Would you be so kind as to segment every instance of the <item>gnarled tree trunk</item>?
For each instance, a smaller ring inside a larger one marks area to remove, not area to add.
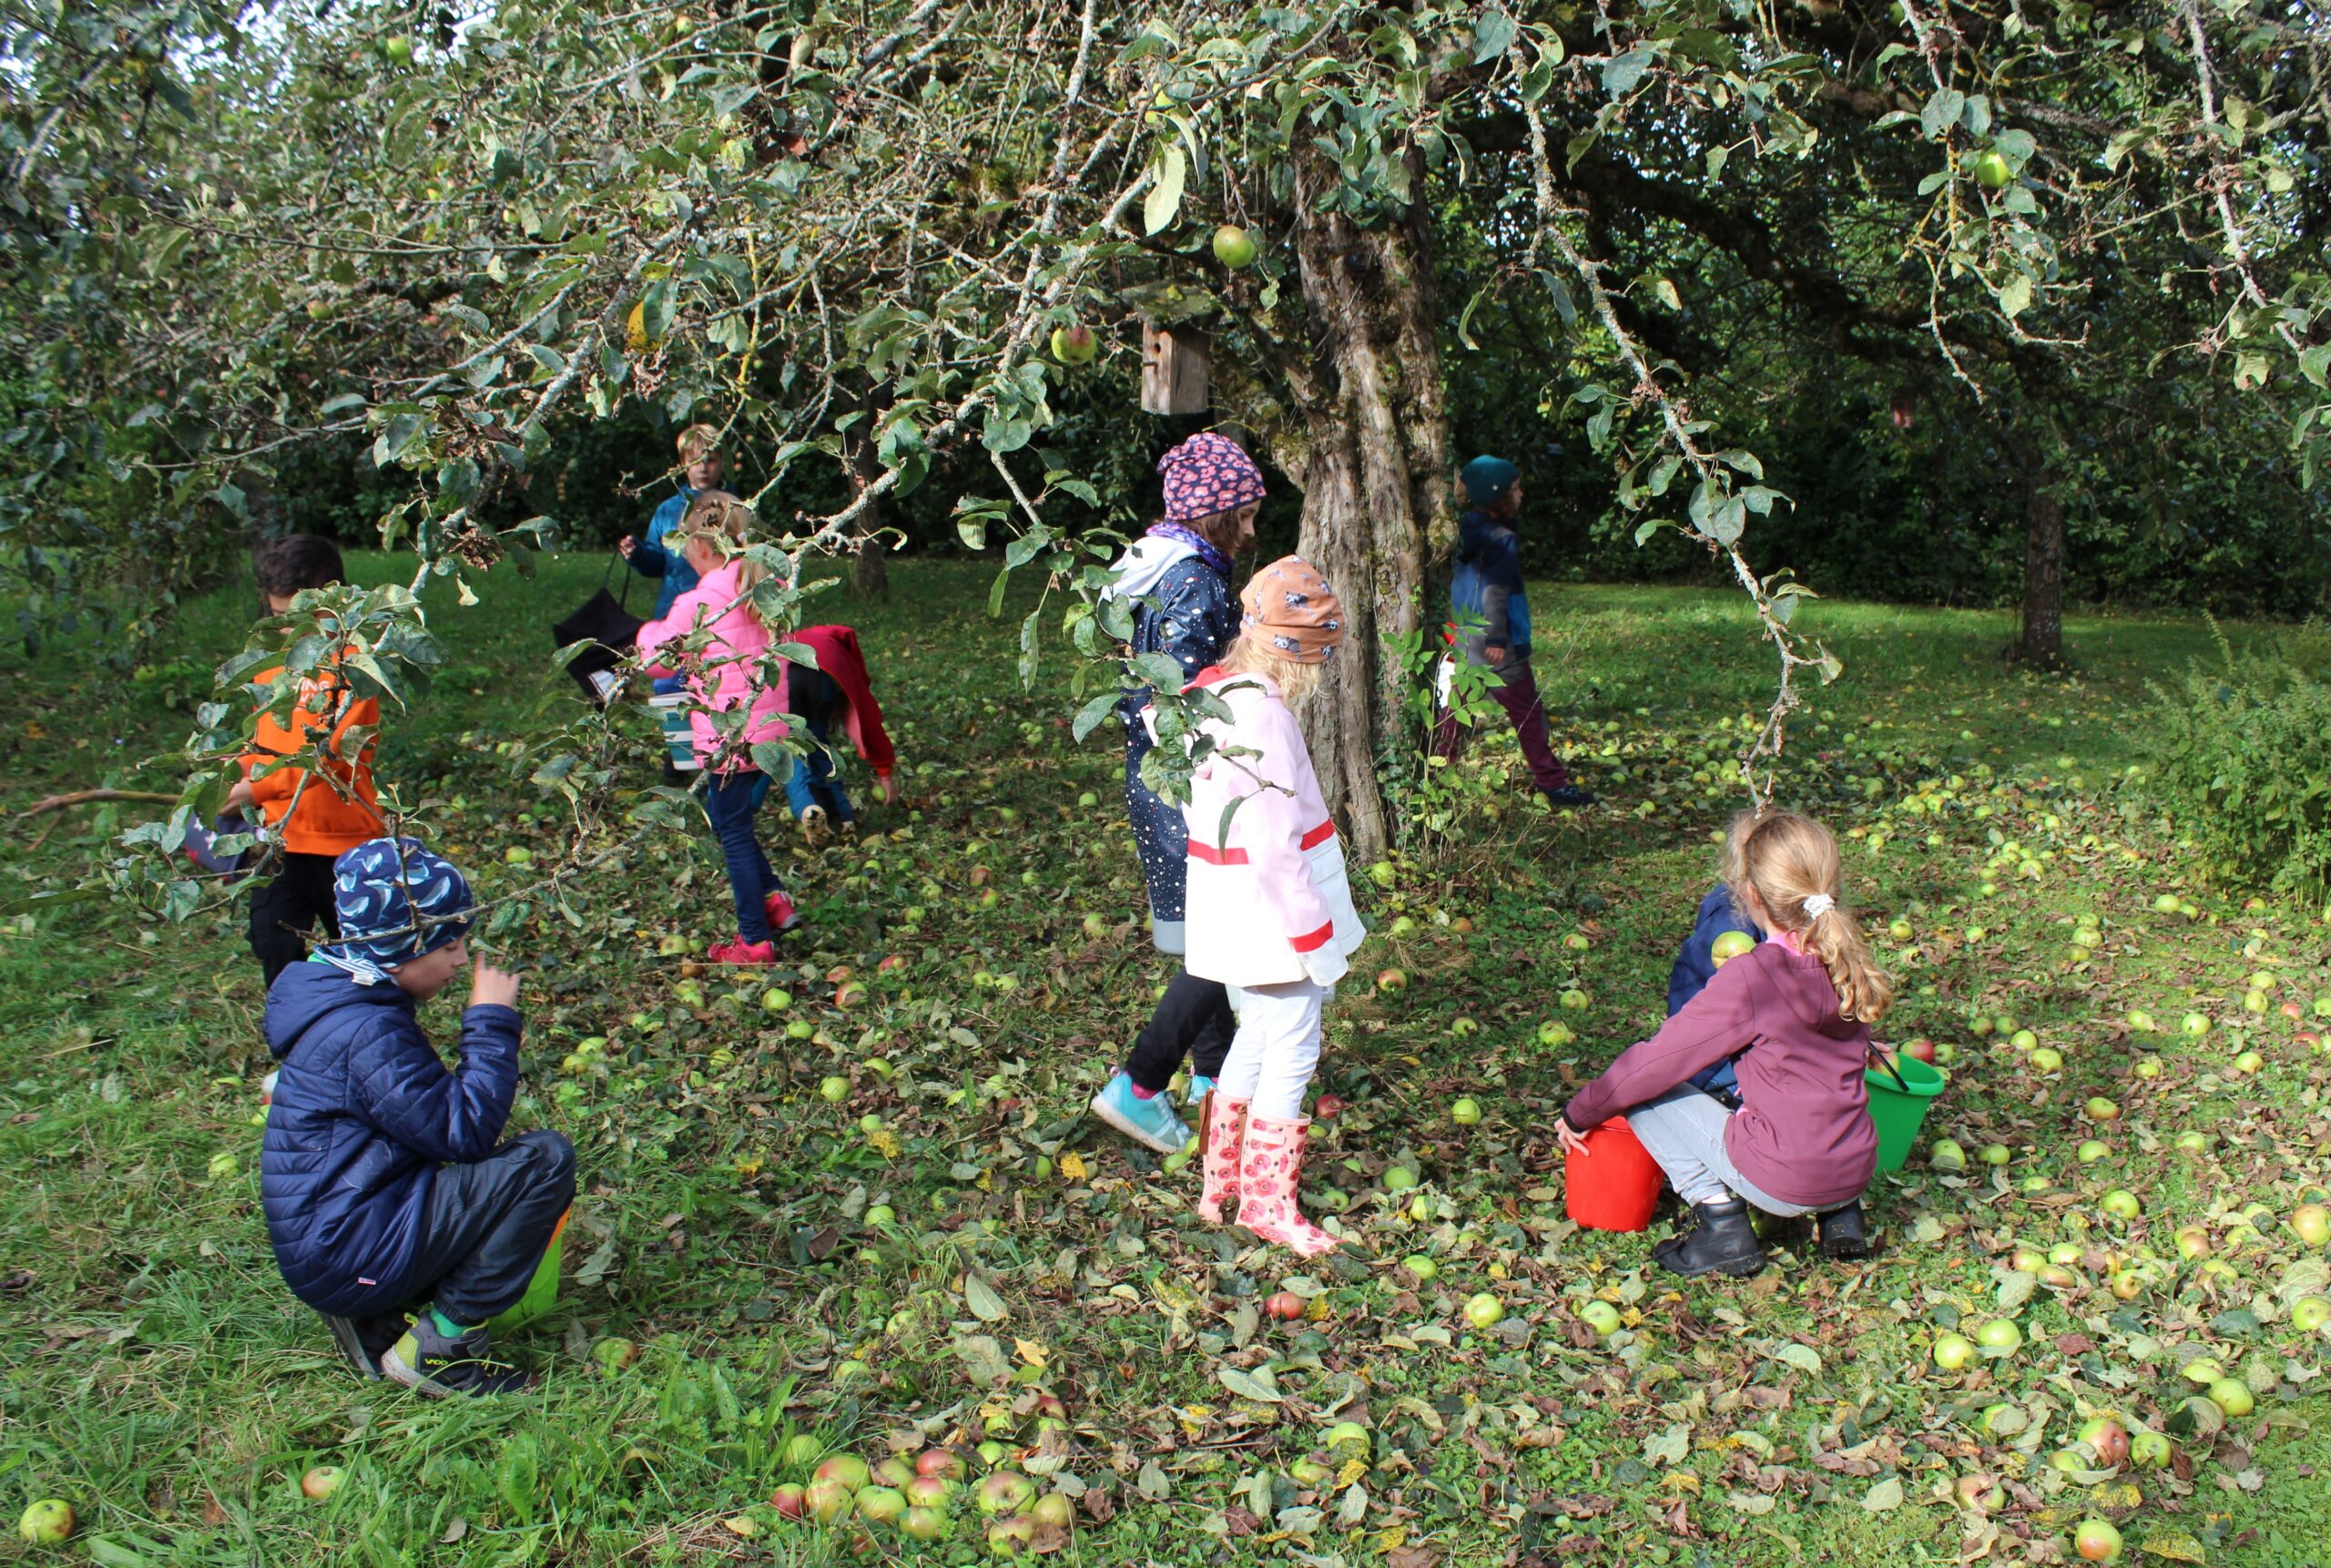
[[[1392,827],[1379,781],[1382,756],[1399,741],[1404,674],[1384,639],[1414,631],[1420,624],[1428,540],[1447,535],[1451,526],[1445,391],[1431,299],[1428,234],[1420,214],[1373,227],[1358,226],[1343,212],[1320,210],[1317,199],[1336,187],[1337,172],[1320,155],[1308,149],[1298,157],[1295,245],[1314,353],[1308,361],[1282,366],[1298,417],[1281,435],[1274,456],[1305,491],[1298,549],[1334,585],[1347,609],[1347,642],[1305,715],[1306,735],[1327,802],[1341,821],[1358,855],[1374,859],[1389,843]]]
[[[2059,669],[2064,663],[2062,644],[2064,535],[2064,507],[2048,459],[2030,437],[2017,432],[2010,437],[2010,448],[2020,471],[2025,495],[2025,577],[2021,616],[2021,632],[2014,657],[2041,669]]]

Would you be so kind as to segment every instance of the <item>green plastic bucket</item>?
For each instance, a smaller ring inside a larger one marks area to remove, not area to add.
[[[500,1336],[525,1327],[554,1310],[558,1303],[564,1232],[572,1209],[561,1215],[545,1251],[521,1300],[489,1320],[489,1332]]]
[[[1866,1072],[1870,1115],[1878,1135],[1878,1169],[1883,1172],[1903,1169],[1929,1108],[1946,1085],[1948,1076],[1937,1068],[1916,1058],[1897,1054],[1892,1064],[1901,1076],[1900,1084],[1884,1064],[1871,1065]]]

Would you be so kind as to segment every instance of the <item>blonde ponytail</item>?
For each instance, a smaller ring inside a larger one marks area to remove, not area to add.
[[[1235,637],[1217,662],[1219,668],[1232,674],[1253,674],[1267,677],[1277,686],[1282,699],[1291,706],[1302,704],[1317,691],[1324,665],[1301,662],[1283,655],[1257,639],[1244,635]]]
[[[1736,816],[1726,845],[1725,873],[1736,904],[1746,907],[1745,891],[1752,888],[1776,927],[1797,934],[1806,952],[1819,959],[1838,995],[1841,1016],[1873,1024],[1889,1010],[1893,1000],[1893,982],[1877,964],[1858,920],[1837,900],[1843,868],[1837,840],[1829,830],[1809,818],[1793,811],[1770,810]]]

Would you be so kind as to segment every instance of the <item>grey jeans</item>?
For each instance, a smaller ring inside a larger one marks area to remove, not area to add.
[[[1725,1151],[1722,1133],[1732,1113],[1714,1098],[1686,1084],[1627,1113],[1627,1125],[1665,1174],[1681,1199],[1691,1204],[1720,1202],[1736,1194],[1753,1207],[1777,1217],[1791,1217],[1813,1212],[1811,1207],[1772,1197],[1744,1179]]]

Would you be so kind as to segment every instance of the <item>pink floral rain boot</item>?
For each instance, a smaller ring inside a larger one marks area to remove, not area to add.
[[[1296,1196],[1309,1122],[1308,1117],[1277,1122],[1254,1116],[1247,1119],[1240,1174],[1238,1223],[1263,1242],[1285,1246],[1308,1258],[1340,1246],[1339,1239],[1312,1224],[1300,1213]]]
[[[1247,1103],[1230,1100],[1217,1091],[1209,1096],[1201,1129],[1202,1195],[1196,1210],[1208,1223],[1222,1223],[1224,1201],[1238,1196],[1240,1155]]]

